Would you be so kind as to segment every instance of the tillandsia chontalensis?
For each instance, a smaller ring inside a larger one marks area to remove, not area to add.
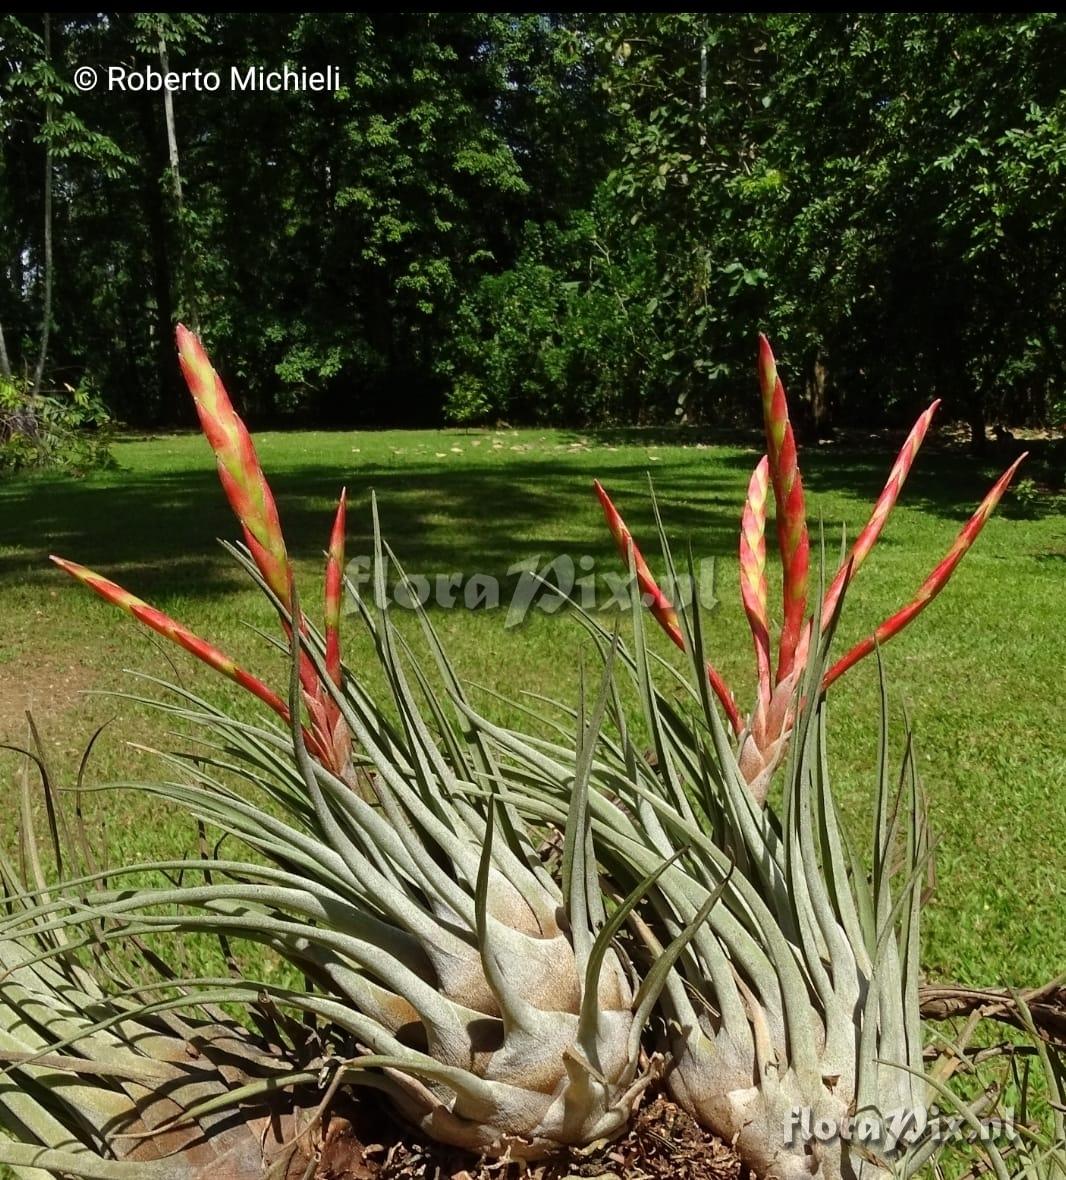
[[[12,794],[19,801],[21,869],[0,851],[0,1159],[22,1180],[62,1175],[107,1180],[264,1180],[274,1174],[301,1174],[313,1154],[307,1138],[301,1136],[294,1096],[299,1085],[313,1094],[318,1075],[277,1054],[273,1046],[212,1007],[182,1016],[171,1003],[141,1004],[128,977],[132,959],[141,975],[167,971],[142,943],[124,962],[112,955],[101,924],[94,924],[94,963],[86,963],[81,925],[47,929],[34,917],[64,890],[77,891],[78,885],[48,883],[52,872],[66,873],[91,889],[98,866],[83,826],[67,815],[31,720],[32,743]],[[34,762],[39,771],[54,863],[50,864],[36,833],[29,767]],[[232,1119],[232,1105],[247,1102],[242,1119]],[[81,791],[84,760],[74,793]],[[308,1114],[301,1125],[311,1131]]]
[[[760,335],[759,374],[767,451],[752,473],[742,515],[739,546],[741,598],[755,647],[756,702],[748,718],[743,718],[734,695],[709,659],[704,672],[735,734],[741,767],[752,792],[760,802],[765,799],[770,779],[783,760],[795,721],[797,687],[816,638],[809,610],[810,546],[802,478],[784,389],[769,342]],[[831,665],[824,674],[822,687],[828,688],[840,675],[904,628],[942,590],[996,506],[1026,454],[1022,455],[999,477],[946,554],[921,585],[914,599]],[[896,459],[869,519],[833,577],[821,603],[822,627],[828,626],[847,587],[870,552],[886,524],[940,402],[935,400],[916,422]],[[599,481],[594,486],[623,561],[630,565],[653,616],[675,645],[684,648],[684,639],[672,604],[655,580],[623,520]],[[776,505],[776,529],[783,574],[783,602],[775,672],[771,649],[765,530],[770,489]]]
[[[473,783],[497,778],[453,731],[449,744],[434,730],[440,715],[423,716],[409,683],[401,643],[387,617],[373,619],[368,611],[398,720],[356,693],[334,695],[372,771],[374,806],[308,754],[298,725],[289,731],[239,722],[180,688],[167,712],[200,729],[206,749],[169,760],[178,777],[136,789],[189,815],[252,852],[250,859],[217,853],[197,861],[133,865],[69,882],[16,916],[16,931],[29,924],[38,939],[62,931],[78,946],[167,933],[216,935],[262,944],[291,964],[308,983],[289,988],[252,977],[167,979],[132,992],[181,989],[165,1008],[228,1002],[293,1011],[318,1023],[323,1052],[309,1067],[326,1078],[330,1094],[350,1083],[383,1089],[401,1115],[437,1140],[489,1155],[529,1158],[612,1138],[623,1131],[652,1074],[641,1062],[641,1034],[658,994],[663,972],[636,988],[613,943],[639,892],[607,918],[591,849],[585,781],[575,781],[568,816],[562,890],[544,871],[518,818],[503,801],[470,804]],[[123,888],[125,878],[179,870],[203,882]],[[298,700],[299,632],[295,632],[292,699]],[[201,1113],[195,1105],[172,1121],[175,1128]],[[313,664],[324,664],[322,647],[307,649]],[[71,936],[71,926],[88,923],[93,931]],[[232,789],[235,774],[248,790]]]
[[[651,1075],[641,1063],[641,1032],[687,931],[637,989],[613,942],[646,881],[607,918],[589,828],[587,785],[591,749],[583,746],[569,794],[561,889],[542,866],[534,844],[510,806],[494,798],[472,802],[474,784],[498,780],[498,769],[460,711],[458,728],[444,713],[448,696],[459,709],[463,695],[424,614],[420,616],[446,688],[437,692],[395,629],[385,605],[384,584],[393,559],[379,538],[375,505],[375,603],[369,604],[348,584],[391,691],[385,706],[374,702],[357,678],[341,670],[337,632],[344,498],[327,559],[326,639],[301,614],[274,502],[248,435],[196,340],[180,330],[183,366],[218,462],[224,488],[244,528],[247,545],[231,551],[278,609],[289,643],[293,671],[287,702],[176,623],[100,576],[64,560],[57,563],[108,599],[255,693],[286,723],[286,729],[239,723],[184,690],[172,712],[201,727],[220,750],[180,763],[187,781],[143,787],[252,849],[259,861],[207,859],[203,886],[95,891],[78,905],[60,897],[32,911],[42,930],[63,929],[78,913],[117,925],[104,938],[154,931],[221,932],[263,943],[295,965],[315,986],[305,990],[184,980],[188,998],[241,999],[260,992],[329,1023],[342,1043],[335,1078],[385,1088],[403,1114],[439,1140],[491,1154],[535,1157],[562,1146],[580,1146],[621,1133]],[[271,801],[272,810],[234,793],[224,782],[234,772]],[[351,789],[353,762],[365,778],[368,797]]]
[[[705,654],[699,603],[676,608],[660,590],[602,488],[609,523],[659,622],[690,658],[690,676],[669,670],[686,696],[654,684],[641,604],[634,602],[632,651],[578,609],[603,658],[603,677],[590,708],[583,697],[553,740],[499,728],[474,710],[423,609],[415,637],[398,631],[385,603],[387,578],[404,573],[380,537],[375,503],[372,595],[343,580],[344,494],[329,538],[324,635],[302,614],[276,508],[249,437],[195,337],[178,330],[183,367],[247,543],[229,551],[278,611],[288,646],[290,683],[282,696],[175,621],[93,572],[56,558],[77,579],[251,692],[276,715],[258,723],[234,718],[180,686],[154,705],[194,730],[198,746],[188,755],[161,754],[173,778],[133,788],[222,835],[200,858],[78,871],[55,889],[15,881],[0,927],[3,978],[57,997],[79,951],[129,943],[146,950],[157,933],[230,938],[266,947],[300,973],[301,985],[237,977],[156,975],[113,993],[79,975],[75,985],[100,1003],[8,1050],[8,1071],[46,1088],[96,1037],[115,1050],[116,1078],[150,1077],[106,1038],[145,1028],[162,1035],[215,1004],[240,1003],[273,1037],[267,1055],[235,1050],[243,1083],[220,1094],[217,1078],[152,1119],[160,1160],[143,1175],[184,1177],[185,1133],[235,1106],[306,1086],[320,1087],[319,1112],[349,1083],[380,1088],[404,1117],[436,1139],[496,1157],[527,1159],[612,1138],[623,1130],[656,1069],[649,1047],[669,1050],[667,1084],[679,1103],[731,1144],[758,1178],[839,1180],[913,1173],[938,1145],[919,1128],[931,1084],[923,1074],[918,1002],[918,916],[930,842],[910,743],[898,782],[889,781],[884,692],[870,873],[845,840],[825,767],[826,688],[838,674],[905,623],[943,586],[1014,472],[1004,474],[914,602],[831,667],[827,656],[846,586],[881,530],[933,412],[919,420],[865,529],[808,618],[809,541],[790,425],[768,346],[762,359],[769,451],[752,478],[742,526],[742,594],[755,641],[760,701],[747,726]],[[95,1135],[68,1142],[84,1086],[60,1087],[73,1103],[54,1124],[55,1102],[18,1103],[0,1074],[0,1121],[20,1142],[0,1145],[0,1162],[125,1180],[128,1102]],[[775,678],[769,649],[764,516],[774,486],[787,596]],[[345,589],[369,637],[387,692],[379,699],[340,660],[339,615]],[[528,819],[563,832],[558,881],[541,856]],[[780,810],[757,798],[789,749]],[[617,670],[632,678],[642,716],[627,718]],[[0,1035],[24,1017],[0,992]],[[655,764],[638,752],[635,728],[651,735]],[[1006,1180],[1002,1157],[988,1144],[988,1165]],[[159,1041],[168,1083],[173,1045]]]
[[[908,742],[902,773],[894,785],[889,776],[884,696],[871,876],[844,837],[826,768],[826,701],[821,687],[833,627],[815,626],[816,641],[805,662],[780,812],[754,800],[708,685],[698,601],[678,614],[691,664],[688,678],[674,672],[669,694],[654,685],[639,603],[633,602],[633,650],[620,649],[594,618],[577,611],[607,660],[628,669],[642,705],[641,729],[651,735],[655,763],[641,754],[617,692],[612,695],[609,734],[599,743],[591,772],[593,829],[606,876],[622,888],[668,858],[669,863],[631,921],[652,963],[714,893],[720,898],[685,946],[667,982],[662,1007],[671,1059],[666,1085],[680,1104],[733,1147],[756,1176],[795,1180],[911,1175],[937,1146],[921,1129],[931,1096],[923,1075],[918,995],[920,901],[930,850],[914,755]],[[540,741],[477,717],[473,722],[496,747],[510,797],[518,809],[545,822],[558,822],[575,769],[569,743]]]

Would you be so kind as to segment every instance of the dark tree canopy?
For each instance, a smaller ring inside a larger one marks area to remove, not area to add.
[[[748,397],[755,331],[770,333],[813,429],[843,420],[898,422],[936,394],[980,436],[992,421],[1054,421],[1063,415],[1066,115],[1062,72],[1066,19],[1059,14],[843,13],[709,14],[682,13],[22,14],[0,16],[0,363],[31,378],[42,354],[45,387],[93,386],[127,422],[180,423],[187,411],[178,389],[170,331],[180,317],[197,324],[254,417],[308,422],[404,424],[493,420],[589,423],[713,419]],[[76,66],[218,71],[218,91],[77,90]],[[230,66],[340,70],[336,91],[233,92]]]

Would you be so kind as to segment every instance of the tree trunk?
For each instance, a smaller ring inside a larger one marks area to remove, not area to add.
[[[974,454],[978,456],[984,456],[988,449],[987,424],[983,401],[979,400],[970,401],[967,416],[967,420],[971,434],[970,445]]]
[[[164,88],[163,93],[164,109],[168,143],[169,161],[176,206],[180,212],[183,205],[183,195],[180,171],[180,164],[177,144],[174,114],[173,95],[169,89]],[[161,36],[159,43],[159,53],[162,71],[164,76],[169,73],[169,62],[165,38]]]
[[[707,42],[703,39],[700,46],[699,102],[700,148],[706,148],[707,141],[706,120],[708,65]]]
[[[46,99],[46,130],[45,153],[43,259],[44,272],[43,303],[40,351],[34,375],[32,390],[34,394],[39,394],[47,359],[52,315],[53,280],[52,226],[53,156],[51,138],[49,133],[52,120],[52,100],[50,96]],[[45,59],[51,61],[51,34],[49,13],[44,13],[43,35]]]
[[[1046,324],[1042,324],[1039,334],[1060,392],[1066,392],[1066,365],[1063,360],[1062,354],[1054,339],[1053,335]],[[1045,391],[1045,398],[1040,410],[1045,419],[1049,416],[1052,407],[1047,391]]]
[[[180,236],[183,229],[184,200],[175,123],[173,93],[164,87],[163,99],[168,148],[169,167]],[[180,252],[182,280],[186,298],[186,309],[190,327],[199,334],[199,324],[195,301],[195,291],[187,261],[187,252],[182,248]],[[169,73],[169,60],[165,38],[161,32],[159,42],[159,53],[161,68],[164,76]]]
[[[812,432],[816,440],[823,438],[830,425],[830,415],[827,392],[828,380],[828,371],[824,354],[818,350],[808,375],[806,385],[807,399],[810,411]]]
[[[0,323],[0,377],[8,379],[12,378],[12,373],[4,335],[2,323]]]
[[[150,246],[152,294],[156,311],[154,344],[158,400],[155,416],[160,422],[171,424],[190,420],[188,400],[184,394],[178,375],[172,338],[174,322],[173,281],[166,214],[158,177],[164,166],[165,155],[154,117],[155,105],[145,95],[145,101],[138,104],[138,117],[145,147],[145,165],[141,187],[142,202]]]

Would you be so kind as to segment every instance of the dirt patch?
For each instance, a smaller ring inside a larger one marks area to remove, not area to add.
[[[619,1180],[738,1180],[741,1163],[727,1145],[704,1130],[662,1093],[656,1094],[638,1113],[626,1136],[590,1154],[575,1153],[526,1165],[476,1159],[465,1153],[426,1141],[395,1120],[377,1097],[366,1092],[347,1104],[343,1115],[331,1119],[317,1148],[316,1180],[542,1180],[612,1179]]]
[[[83,654],[53,652],[47,661],[15,659],[0,666],[0,740],[21,743],[26,735],[26,711],[31,711],[41,733],[58,734],[60,730],[59,722],[69,714],[84,707],[84,691],[99,684],[99,669],[88,665]]]

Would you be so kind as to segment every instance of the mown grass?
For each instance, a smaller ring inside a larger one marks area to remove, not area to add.
[[[910,711],[938,844],[936,894],[924,912],[927,974],[977,984],[1037,984],[1066,966],[1066,766],[1061,685],[1066,649],[1062,619],[1066,564],[1066,523],[1051,512],[993,518],[943,597],[884,651],[895,713]],[[717,662],[745,705],[750,699],[750,643],[737,596],[736,529],[755,444],[707,445],[686,434],[449,431],[360,433],[273,433],[257,436],[262,464],[272,479],[306,605],[318,598],[322,553],[338,488],[347,483],[350,497],[349,555],[370,553],[369,489],[378,493],[383,530],[410,573],[507,576],[517,562],[568,555],[580,571],[617,571],[617,561],[589,486],[594,476],[605,481],[649,555],[657,548],[645,474],[651,470],[674,551],[716,560],[721,601],[709,640]],[[248,626],[273,627],[269,611],[214,541],[237,536],[203,439],[190,435],[123,441],[114,448],[119,468],[74,482],[58,477],[23,478],[0,485],[0,741],[24,741],[23,709],[32,707],[55,763],[68,782],[94,726],[115,717],[93,751],[92,781],[139,778],[153,773],[152,760],[127,744],[168,745],[159,718],[128,702],[83,693],[137,688],[124,668],[183,680],[239,709],[248,707],[235,691],[51,568],[45,557],[53,551],[95,568],[186,623],[256,670],[285,683],[279,659]],[[849,595],[839,641],[841,647],[865,634],[910,596],[948,546],[996,472],[960,456],[933,452],[922,457],[892,522]],[[580,630],[562,615],[534,611],[521,626],[506,627],[504,611],[459,608],[432,612],[460,673],[504,696],[485,705],[508,724],[522,720],[517,704],[524,690],[576,700],[583,643]],[[811,517],[825,522],[828,549],[835,555],[842,522],[851,536],[863,523],[892,457],[889,441],[860,450],[820,447],[803,456]],[[832,770],[854,831],[868,823],[876,729],[876,669],[867,661],[834,688],[831,700]],[[193,851],[197,835],[185,818],[159,813],[125,792],[99,798],[90,811],[114,862]],[[14,836],[13,758],[4,776],[3,836]],[[373,678],[366,647],[353,636],[348,663]]]

